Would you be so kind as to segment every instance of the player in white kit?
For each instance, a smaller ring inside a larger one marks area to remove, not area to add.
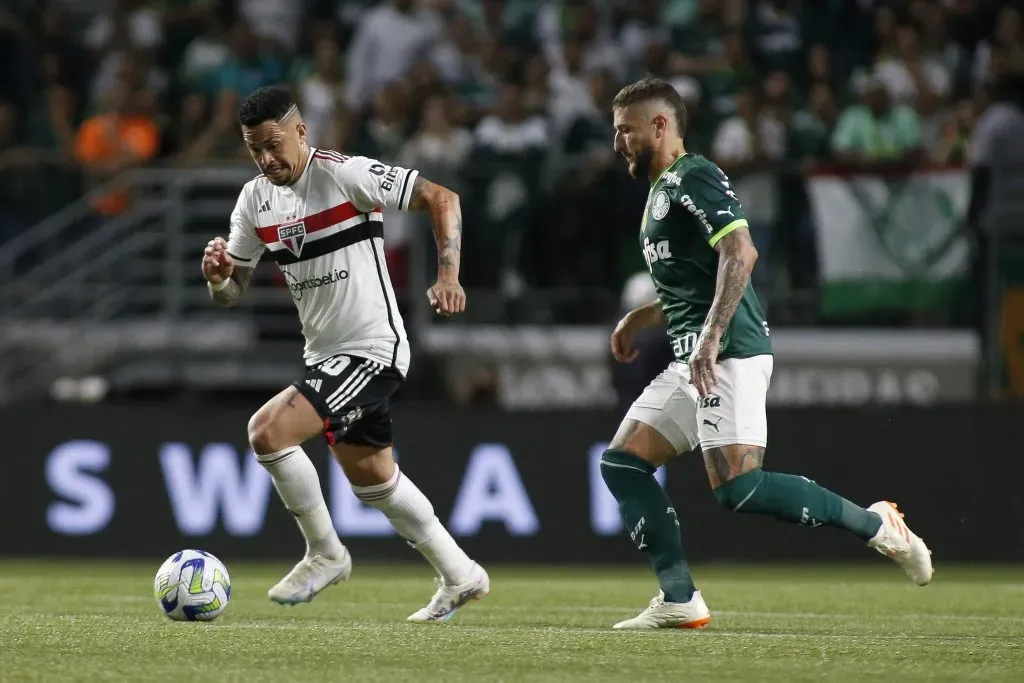
[[[248,286],[257,263],[265,249],[283,271],[299,313],[305,339],[306,376],[271,399],[250,418],[248,438],[259,462],[267,469],[284,504],[297,521],[308,546],[305,556],[267,595],[278,604],[308,602],[323,589],[349,577],[353,560],[334,529],[315,468],[300,444],[322,432],[359,499],[383,512],[399,534],[434,566],[440,585],[429,603],[408,618],[412,622],[445,621],[468,600],[481,598],[490,591],[487,572],[465,554],[435,515],[430,501],[399,469],[392,454],[390,397],[404,380],[410,361],[409,345],[383,255],[382,208],[428,211],[438,248],[438,279],[427,292],[431,305],[443,316],[464,311],[466,297],[458,280],[461,244],[461,211],[458,195],[425,179],[415,171],[308,146],[305,127],[291,92],[272,86],[252,92],[239,108],[243,139],[262,174],[244,185],[231,218],[229,240],[217,236],[205,249],[202,266],[213,300],[220,306],[235,305]]]

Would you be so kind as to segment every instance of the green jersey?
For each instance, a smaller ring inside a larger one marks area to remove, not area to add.
[[[652,183],[642,222],[640,238],[641,247],[659,297],[677,359],[686,361],[694,349],[714,299],[719,256],[714,247],[718,241],[735,229],[748,226],[740,202],[732,188],[728,178],[716,164],[699,155],[684,153]],[[772,353],[768,324],[756,295],[749,282],[739,305],[722,339],[718,359],[741,358]]]

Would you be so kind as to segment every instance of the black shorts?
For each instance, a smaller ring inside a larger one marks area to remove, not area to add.
[[[323,435],[329,444],[343,443],[383,448],[393,444],[390,408],[390,398],[405,381],[399,370],[371,360],[340,354],[307,369],[304,379],[292,383],[313,406],[324,421]]]

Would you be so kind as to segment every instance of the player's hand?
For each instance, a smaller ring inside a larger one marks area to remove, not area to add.
[[[701,397],[706,397],[710,394],[717,381],[715,370],[719,348],[719,340],[705,331],[698,338],[695,349],[691,355],[689,362],[690,372],[690,383],[694,385]]]
[[[234,268],[234,263],[227,251],[227,242],[221,237],[217,237],[210,241],[205,249],[202,264],[203,275],[211,284],[220,284],[232,275]]]
[[[466,294],[458,281],[448,278],[441,278],[427,290],[428,301],[437,313],[445,317],[465,311],[466,301]]]
[[[619,363],[631,363],[638,357],[639,353],[634,347],[635,336],[638,328],[634,316],[630,313],[623,317],[619,322],[611,335],[610,342],[612,355]]]

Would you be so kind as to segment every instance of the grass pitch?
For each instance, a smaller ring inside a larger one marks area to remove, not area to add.
[[[635,568],[490,568],[493,592],[487,600],[467,606],[449,624],[411,625],[404,618],[427,601],[434,587],[426,565],[389,566],[357,564],[351,581],[323,592],[312,604],[289,608],[269,603],[265,592],[289,567],[228,562],[233,582],[232,602],[223,616],[209,624],[171,622],[160,614],[151,596],[153,575],[159,563],[0,562],[0,681],[273,681],[643,681],[862,681],[877,676],[894,681],[1024,681],[1024,568],[938,568],[934,583],[924,589],[911,585],[897,568],[882,561],[862,567],[698,567],[694,573],[713,613],[712,625],[702,631],[613,632],[610,625],[641,610],[656,590],[654,580],[639,561]]]

